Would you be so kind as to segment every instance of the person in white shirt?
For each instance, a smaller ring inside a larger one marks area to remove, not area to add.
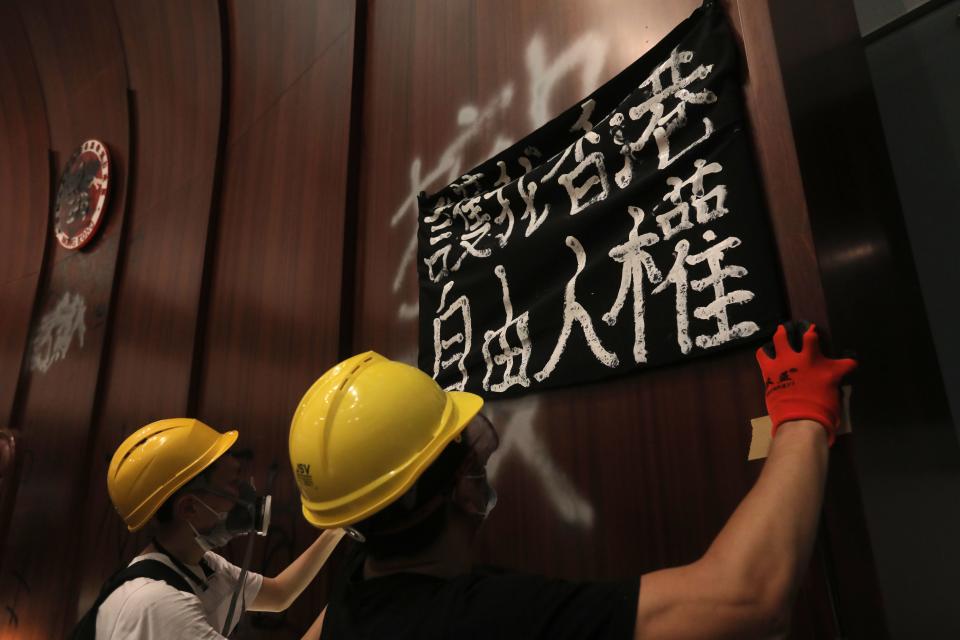
[[[212,551],[238,535],[265,531],[269,518],[269,496],[257,496],[252,486],[240,480],[240,462],[227,453],[237,438],[237,431],[220,433],[196,419],[176,418],[150,423],[127,438],[116,450],[108,470],[108,488],[113,505],[132,532],[154,522],[156,533],[148,546],[106,584],[99,599],[74,630],[74,638],[93,638],[97,640],[174,638],[212,640],[229,636],[244,610],[277,612],[287,609],[319,572],[344,534],[340,529],[323,531],[316,541],[275,578],[244,571]],[[320,626],[316,622],[303,638],[319,638]],[[243,588],[238,590],[242,575]]]

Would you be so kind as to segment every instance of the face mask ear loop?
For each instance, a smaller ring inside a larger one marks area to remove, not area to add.
[[[200,548],[204,553],[211,551],[213,547],[207,542],[205,536],[201,534],[195,527],[191,521],[187,520],[186,522],[193,532],[194,534],[194,541]]]
[[[219,521],[226,521],[226,514],[223,512],[219,512],[215,510],[198,497],[194,495],[195,496],[191,496],[217,517]]]

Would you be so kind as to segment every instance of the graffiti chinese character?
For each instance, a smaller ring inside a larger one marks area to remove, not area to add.
[[[533,168],[531,158],[541,158],[543,153],[536,147],[531,145],[524,148],[524,154],[516,159],[522,170],[522,176],[530,172]],[[507,162],[499,159],[496,163],[499,170],[499,176],[492,186],[497,187],[504,186],[513,180],[508,173],[507,168]]]
[[[601,137],[596,132],[587,132],[572,145],[566,149],[554,166],[543,178],[544,182],[553,178],[569,156],[572,148],[574,152],[574,160],[578,163],[572,170],[557,177],[557,182],[564,187],[570,200],[571,206],[570,215],[575,215],[594,203],[604,200],[609,193],[609,183],[604,162],[603,154],[598,151],[585,155],[583,148],[584,140],[597,145]],[[578,185],[574,183],[585,173],[589,175]],[[589,198],[584,198],[595,186],[600,186]]]
[[[78,293],[72,294],[67,292],[60,299],[54,309],[43,317],[32,340],[29,359],[31,371],[47,372],[52,364],[65,358],[75,335],[81,348],[84,344],[86,304],[84,298]]]
[[[531,351],[531,344],[528,328],[528,311],[514,318],[506,272],[502,265],[497,265],[494,271],[501,283],[503,303],[506,317],[504,325],[499,329],[486,332],[482,349],[483,358],[486,365],[486,373],[482,383],[485,391],[502,392],[517,384],[528,388],[530,381],[527,372],[527,365]],[[495,365],[505,368],[500,382],[490,385],[490,379]],[[515,331],[520,346],[511,346],[507,335],[511,328]],[[501,352],[492,356],[490,346],[496,338]],[[515,361],[519,358],[519,364]]]
[[[518,181],[518,189],[525,206],[525,210],[520,219],[529,219],[527,228],[523,237],[528,237],[540,227],[546,219],[550,210],[549,204],[544,206],[542,212],[538,215],[534,202],[534,197],[537,191],[537,184],[534,182],[529,183],[528,187],[525,187],[523,176]]]
[[[687,257],[687,263],[692,266],[706,261],[710,271],[708,276],[690,283],[694,291],[702,291],[708,287],[713,287],[714,300],[707,305],[694,309],[694,316],[702,320],[713,319],[717,321],[718,330],[716,334],[709,336],[697,336],[696,343],[698,347],[706,349],[726,343],[735,338],[747,337],[759,331],[758,325],[750,321],[746,321],[730,326],[727,310],[727,306],[749,302],[755,295],[749,290],[736,290],[726,294],[724,282],[727,278],[741,278],[749,273],[744,267],[735,265],[721,266],[725,251],[740,246],[741,242],[737,237],[729,237],[700,253]],[[707,231],[703,237],[709,242],[715,241],[716,235],[711,231]]]
[[[699,159],[694,161],[694,173],[690,178],[682,181],[678,178],[674,177],[667,178],[667,183],[673,190],[662,199],[674,203],[681,203],[681,191],[684,187],[689,185],[691,189],[690,203],[696,212],[696,219],[699,224],[703,224],[723,216],[729,211],[724,206],[727,195],[727,186],[720,184],[715,186],[709,192],[705,192],[704,181],[704,176],[721,173],[723,168],[718,162],[707,164],[705,160]],[[713,200],[713,207],[708,203]]]
[[[609,325],[615,325],[628,293],[632,291],[633,299],[634,331],[635,335],[633,351],[635,362],[639,363],[646,362],[647,356],[645,341],[643,281],[645,273],[652,285],[662,281],[663,276],[655,264],[653,258],[644,248],[659,242],[659,237],[653,233],[638,234],[638,229],[644,218],[644,211],[637,207],[629,206],[628,211],[634,222],[626,243],[614,247],[608,254],[612,259],[623,264],[620,287],[615,300],[609,312],[603,315],[603,320]]]
[[[457,271],[467,255],[483,258],[491,255],[491,249],[479,247],[480,243],[485,239],[491,230],[490,215],[483,212],[480,206],[482,196],[478,196],[459,202],[454,206],[453,213],[454,217],[461,217],[465,226],[465,231],[459,238],[459,246],[463,248],[464,252],[450,270]]]
[[[640,86],[647,98],[641,103],[627,110],[628,122],[622,113],[614,113],[610,121],[610,128],[624,158],[624,166],[615,175],[616,184],[623,189],[630,184],[637,155],[652,138],[657,146],[658,168],[662,170],[710,137],[715,129],[709,118],[703,117],[704,134],[683,149],[671,155],[670,139],[673,133],[687,124],[687,106],[691,104],[704,104],[716,102],[716,94],[707,89],[697,92],[692,92],[686,88],[696,81],[706,79],[710,74],[714,65],[700,65],[686,76],[680,66],[692,62],[693,52],[674,49],[668,59],[656,68],[653,72]],[[632,122],[639,122],[646,118],[646,123],[639,135],[633,136],[628,135],[628,129],[633,130]],[[666,100],[677,100],[677,105],[667,112]],[[669,71],[669,80],[665,86],[663,75]]]
[[[433,254],[423,260],[428,268],[428,276],[433,282],[437,282],[448,275],[450,271],[448,261],[451,250],[451,245],[449,240],[453,234],[453,219],[448,212],[452,205],[445,199],[441,199],[436,205],[432,213],[424,218],[424,224],[429,226],[431,235],[428,241],[430,246],[434,246],[439,243],[443,243],[440,247],[434,250]]]
[[[491,254],[491,249],[480,245],[491,231],[490,215],[484,212],[480,205],[482,197],[477,196],[455,203],[451,209],[448,203],[438,204],[431,215],[424,217],[424,224],[430,225],[431,235],[428,242],[432,246],[444,241],[442,246],[434,250],[433,254],[424,259],[430,280],[437,283],[451,273],[458,271],[464,260],[468,256],[484,258]],[[457,258],[450,265],[450,257],[453,252],[454,242],[461,250]],[[454,227],[454,221],[459,221],[463,229],[462,233]]]
[[[465,362],[472,346],[472,324],[469,299],[463,294],[444,310],[447,301],[447,297],[454,285],[452,280],[445,284],[441,296],[440,304],[436,312],[438,316],[433,319],[434,353],[434,364],[433,377],[437,378],[442,370],[456,364],[461,376],[460,380],[445,387],[446,390],[464,390],[469,379]],[[455,324],[453,335],[448,338],[442,338],[443,323],[448,322]]]
[[[674,250],[675,261],[662,283],[653,290],[652,294],[658,294],[665,290],[670,284],[676,288],[675,303],[675,309],[677,324],[677,339],[682,353],[687,354],[691,351],[692,345],[689,335],[689,321],[687,307],[688,279],[686,265],[686,260],[689,253],[690,245],[688,240],[683,239],[678,242]]]
[[[501,206],[501,212],[493,221],[495,225],[502,226],[506,221],[507,225],[505,230],[497,234],[496,237],[501,248],[506,247],[513,230],[514,224],[514,215],[509,200],[504,197],[503,192],[504,188],[502,186],[494,191],[489,192],[483,196],[485,200],[496,196],[498,202]]]
[[[693,224],[690,218],[691,205],[696,215],[696,223],[703,224],[719,218],[728,213],[725,203],[727,195],[727,187],[721,184],[713,187],[708,193],[705,189],[704,176],[721,173],[723,167],[717,162],[707,164],[705,160],[699,159],[694,162],[694,174],[685,180],[675,177],[668,177],[666,181],[672,190],[663,197],[662,201],[671,203],[675,206],[665,213],[656,216],[656,220],[661,229],[664,241],[683,231],[692,228]],[[686,186],[690,187],[689,201],[684,200],[682,192]],[[658,204],[654,211],[662,205]]]
[[[590,121],[590,119],[596,106],[596,101],[593,99],[588,99],[580,105],[581,113],[580,115],[574,124],[570,129],[571,133],[580,130],[588,132],[593,129],[593,125]]]
[[[468,173],[460,177],[460,179],[451,183],[450,187],[461,199],[473,197],[482,192],[483,188],[480,182],[484,175],[483,173],[471,174]]]
[[[592,321],[586,310],[576,299],[575,291],[577,278],[586,266],[586,254],[580,242],[574,236],[568,236],[565,243],[574,253],[577,263],[576,271],[565,287],[564,300],[564,317],[563,326],[557,344],[543,369],[535,374],[535,379],[541,382],[551,375],[566,347],[574,322],[579,323],[584,334],[588,346],[595,357],[605,366],[613,368],[619,366],[619,360],[616,354],[608,351],[603,347],[593,327]]]
[[[727,250],[740,246],[741,242],[738,238],[730,237],[696,254],[689,254],[690,246],[688,239],[679,241],[675,249],[675,262],[662,283],[652,292],[658,294],[671,284],[676,287],[677,338],[682,353],[688,354],[693,347],[689,335],[689,320],[687,308],[688,286],[700,293],[708,287],[713,287],[714,301],[694,310],[694,317],[703,320],[714,319],[719,327],[717,333],[710,336],[697,336],[695,340],[697,346],[703,349],[712,348],[736,338],[748,337],[760,329],[754,322],[746,321],[730,326],[726,308],[731,305],[747,303],[754,298],[754,294],[746,290],[738,290],[726,294],[724,282],[727,278],[740,278],[748,274],[743,266],[721,264]],[[688,266],[695,266],[705,262],[709,270],[709,276],[688,282]],[[702,237],[708,242],[715,242],[717,235],[712,231],[706,231]]]

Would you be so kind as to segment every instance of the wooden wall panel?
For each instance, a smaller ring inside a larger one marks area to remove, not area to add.
[[[277,100],[307,72],[353,25],[353,2],[346,0],[285,0],[279,3],[265,3],[258,0],[228,0],[230,22],[232,67],[235,73],[231,83],[230,122],[229,139],[232,143],[247,133],[264,114],[276,106]]]
[[[0,262],[0,428],[14,427],[15,438],[18,430],[12,423],[15,399],[35,301],[42,276],[42,265],[46,242],[50,172],[49,135],[42,92],[28,39],[16,6],[11,3],[1,3],[0,8],[0,146],[7,151],[7,161],[0,163],[0,193],[7,194],[0,208],[0,254],[3,258]],[[0,483],[0,550],[3,546],[16,490],[16,466],[20,459],[16,455]],[[0,554],[0,568],[4,560]]]
[[[276,573],[318,535],[303,520],[288,461],[287,434],[295,406],[312,381],[337,359],[348,136],[353,47],[353,4],[290,2],[239,2],[230,4],[231,48],[230,134],[224,161],[223,187],[211,276],[198,385],[197,416],[218,428],[240,430],[239,448],[254,451],[250,468],[260,486],[266,486],[271,466],[275,466],[274,517],[270,535],[254,554],[254,570]],[[300,599],[286,616],[251,617],[246,620],[264,634],[266,627],[280,627],[272,632],[281,638],[304,631],[320,611],[319,586]],[[285,29],[271,25],[299,25]]]
[[[87,138],[101,138],[110,148],[113,166],[111,204],[97,239],[84,251],[67,251],[56,245],[48,255],[49,280],[39,296],[40,317],[34,320],[31,337],[34,345],[18,401],[20,408],[11,421],[23,431],[20,450],[24,463],[4,553],[0,590],[12,624],[0,627],[0,638],[58,638],[72,621],[55,605],[68,601],[76,558],[75,547],[64,543],[81,517],[86,484],[87,440],[93,414],[107,328],[116,261],[122,235],[128,170],[129,128],[127,85],[123,51],[112,6],[107,2],[46,2],[22,2],[18,5],[32,49],[47,108],[51,144],[60,170],[74,149]],[[51,358],[48,349],[57,333],[68,342],[61,359]]]
[[[0,6],[0,144],[8,159],[0,165],[0,193],[6,194],[0,209],[0,254],[3,258],[0,262],[0,423],[8,427],[28,331],[32,308],[40,274],[46,237],[50,183],[49,137],[43,96],[29,44],[16,5],[3,2]]]
[[[425,0],[411,3],[371,2],[366,51],[360,191],[355,351],[371,348],[414,364],[416,355],[415,193],[437,189],[577,101],[652,46],[701,3],[611,2],[596,10],[569,1],[545,4],[498,2],[445,2]],[[760,466],[746,463],[749,419],[765,413],[761,386],[751,348],[596,385],[544,393],[487,405],[502,435],[502,449],[491,468],[502,497],[482,540],[483,559],[519,569],[576,578],[623,577],[696,559],[705,549],[754,480]],[[745,87],[792,313],[829,326],[798,163],[794,151],[767,3],[725,2],[735,29],[743,37],[750,79]],[[823,555],[819,552],[796,610],[795,637],[822,637],[835,632]],[[854,564],[861,584],[842,586],[872,594],[875,584],[868,552]],[[880,634],[883,620],[863,607],[853,613]],[[855,510],[846,516],[862,529],[861,515]]]
[[[93,602],[104,580],[145,545],[148,534],[130,535],[110,504],[106,490],[106,470],[114,450],[128,433],[156,419],[187,415],[206,250],[221,122],[222,48],[219,8],[216,0],[181,0],[159,3],[150,0],[122,1],[114,3],[126,57],[134,107],[135,179],[132,185],[125,250],[118,276],[112,335],[100,406],[94,432],[81,546],[85,551],[80,575],[78,608],[81,613]]]

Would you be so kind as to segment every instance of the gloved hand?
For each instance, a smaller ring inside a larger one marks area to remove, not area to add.
[[[830,446],[834,441],[839,424],[840,406],[839,384],[842,378],[853,371],[858,364],[853,359],[830,359],[821,354],[816,326],[805,322],[791,322],[778,327],[772,341],[757,350],[756,355],[766,386],[766,404],[773,426],[772,437],[782,423],[792,420],[805,419],[815,420],[827,430]]]

